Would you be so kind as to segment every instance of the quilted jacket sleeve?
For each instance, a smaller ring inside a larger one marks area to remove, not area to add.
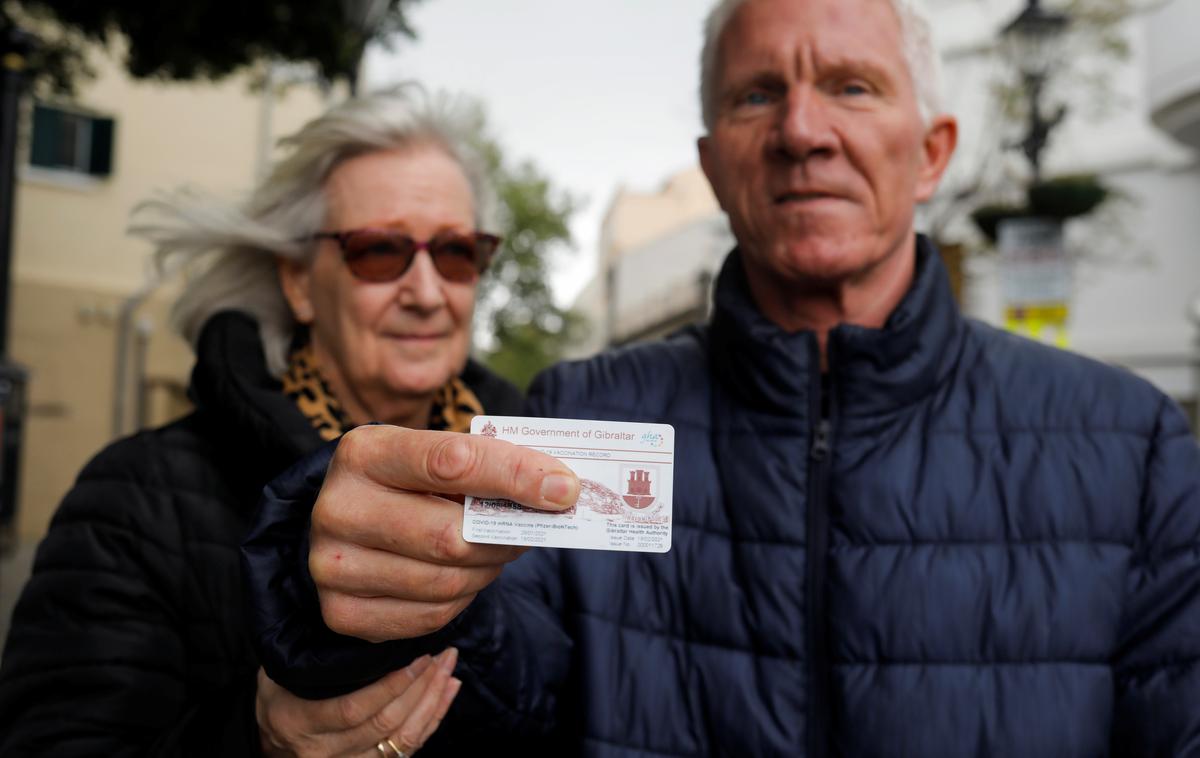
[[[549,737],[556,730],[557,693],[566,677],[571,643],[561,626],[557,555],[552,551],[534,550],[506,568],[500,579],[481,593],[467,610],[442,630],[426,637],[373,644],[335,633],[323,623],[315,590],[307,569],[307,538],[310,514],[335,446],[329,445],[302,460],[267,486],[256,521],[242,549],[253,612],[254,634],[264,668],[273,679],[302,697],[325,698],[353,691],[404,665],[422,653],[433,653],[453,644],[461,650],[457,674],[465,684],[443,726],[421,754],[461,754],[469,747],[493,753],[506,745],[533,745]]]
[[[1115,662],[1117,681],[1116,719],[1113,734],[1113,755],[1117,757],[1150,756],[1200,756],[1200,450],[1181,412],[1164,397],[1149,450],[1141,508],[1140,538],[1129,577],[1120,652]]]
[[[253,704],[255,682],[252,675],[236,686],[199,695],[184,688],[187,661],[183,636],[189,632],[178,603],[187,568],[172,535],[180,528],[163,520],[171,513],[169,490],[137,483],[127,470],[131,440],[115,453],[112,448],[87,467],[62,504],[36,558],[33,573],[15,609],[0,674],[0,756],[81,755],[112,756],[251,755],[259,752]]]
[[[560,694],[568,674],[571,644],[560,623],[561,601],[554,593],[555,582],[546,579],[556,576],[558,551],[545,549],[528,553],[506,569],[500,580],[477,599],[464,635],[453,642],[461,649],[460,664],[456,672],[465,684],[450,714],[426,752],[431,755],[504,754],[553,754],[552,743],[560,729]]]

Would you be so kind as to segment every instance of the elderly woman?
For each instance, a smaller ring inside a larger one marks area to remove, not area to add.
[[[166,262],[210,258],[176,304],[177,321],[197,352],[190,390],[196,411],[180,421],[116,442],[90,462],[60,507],[14,615],[0,673],[0,755],[402,755],[414,752],[437,726],[459,685],[452,677],[455,650],[422,660],[356,692],[330,701],[301,701],[262,675],[247,632],[238,549],[263,485],[299,457],[354,426],[371,421],[465,432],[474,413],[514,413],[521,403],[518,391],[467,358],[476,286],[500,240],[487,232],[491,199],[481,163],[463,132],[471,123],[449,101],[430,98],[412,85],[339,105],[284,142],[289,152],[240,209],[182,192],[143,205],[135,232],[151,239]]]

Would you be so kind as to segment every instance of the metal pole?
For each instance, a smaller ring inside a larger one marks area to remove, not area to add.
[[[1039,74],[1025,73],[1024,80],[1030,107],[1029,121],[1026,136],[1019,144],[1030,163],[1035,184],[1041,181],[1041,155],[1047,145],[1050,134],[1063,120],[1067,112],[1066,105],[1060,105],[1054,113],[1048,117],[1043,114],[1041,103],[1043,90],[1047,76],[1043,73]]]
[[[1041,114],[1041,94],[1045,74],[1026,75],[1026,86],[1030,103],[1029,127],[1024,147],[1024,151],[1032,167],[1033,181],[1036,185],[1041,179],[1041,164],[1040,155],[1045,145],[1047,134]]]
[[[15,203],[15,171],[19,104],[25,85],[26,57],[37,41],[33,36],[16,27],[8,27],[0,40],[0,543],[7,542],[16,519],[18,487],[25,407],[25,387],[27,383],[27,373],[24,368],[9,361],[7,352],[14,207]]]
[[[1018,46],[1015,52],[1023,58],[1014,62],[1022,74],[1022,84],[1029,101],[1028,125],[1025,137],[1011,145],[1021,148],[1031,165],[1034,184],[1041,180],[1041,155],[1051,133],[1065,117],[1066,107],[1060,105],[1050,117],[1043,114],[1041,102],[1045,84],[1052,71],[1047,67],[1049,63],[1040,53],[1054,45],[1071,20],[1066,14],[1044,11],[1037,0],[1027,0],[1025,8],[1001,30],[1001,37],[1010,39]],[[1037,47],[1034,51],[1023,49]]]
[[[26,56],[32,46],[33,37],[21,29],[11,27],[6,30],[0,60],[0,360],[7,358],[10,279],[15,188],[15,171],[19,105],[25,82]]]
[[[131,347],[134,337],[133,333],[136,327],[135,317],[137,311],[172,274],[174,269],[161,271],[159,275],[148,281],[121,303],[116,321],[116,343],[114,361],[114,384],[112,426],[112,437],[117,438],[122,436],[127,432],[128,410],[128,402],[131,391],[129,376]]]
[[[149,397],[147,377],[147,371],[149,344],[153,331],[153,325],[149,318],[142,318],[136,323],[133,361],[134,367],[135,410],[136,414],[134,432],[148,427],[150,418]]]
[[[262,181],[266,176],[270,167],[272,152],[272,121],[275,96],[277,62],[271,61],[266,64],[265,79],[260,97],[260,111],[258,129],[256,170],[255,181]]]

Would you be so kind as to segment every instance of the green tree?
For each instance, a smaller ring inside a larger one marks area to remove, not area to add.
[[[400,37],[413,35],[404,13],[413,0],[309,0],[301,4],[288,0],[244,0],[234,3],[202,1],[146,3],[140,0],[6,0],[0,4],[0,34],[19,26],[37,34],[41,43],[30,57],[31,69],[37,73],[41,84],[62,92],[71,92],[76,81],[92,74],[84,54],[90,43],[112,48],[112,43],[123,39],[124,65],[133,77],[174,80],[217,79],[261,59],[313,63],[325,79],[346,81],[354,90],[363,53],[369,43],[389,44]]]
[[[505,243],[480,287],[477,321],[482,357],[491,368],[524,389],[536,373],[562,358],[565,347],[585,334],[586,324],[579,314],[556,306],[547,280],[556,254],[569,249],[572,243],[569,222],[579,202],[555,184],[531,161],[507,162],[498,143],[488,135],[480,109],[480,145],[489,164],[500,202],[500,233],[504,235]]]

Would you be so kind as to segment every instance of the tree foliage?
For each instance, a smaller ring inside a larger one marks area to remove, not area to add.
[[[583,336],[586,326],[581,315],[555,305],[548,281],[554,256],[572,245],[569,222],[578,204],[576,199],[554,185],[551,179],[530,161],[514,163],[505,159],[498,143],[487,133],[481,122],[480,146],[488,162],[500,201],[500,231],[506,241],[480,287],[477,321],[482,357],[491,368],[524,389],[536,373],[560,359],[566,346]]]
[[[0,32],[7,33],[19,26],[38,35],[39,43],[29,58],[43,85],[70,93],[77,81],[92,74],[84,54],[90,43],[123,51],[125,67],[133,77],[174,80],[217,79],[256,61],[266,59],[313,63],[327,81],[342,80],[355,86],[360,60],[368,42],[388,44],[389,40],[413,34],[403,13],[412,0],[309,0],[301,4],[286,0],[147,2],[139,0],[7,0],[0,5]]]

